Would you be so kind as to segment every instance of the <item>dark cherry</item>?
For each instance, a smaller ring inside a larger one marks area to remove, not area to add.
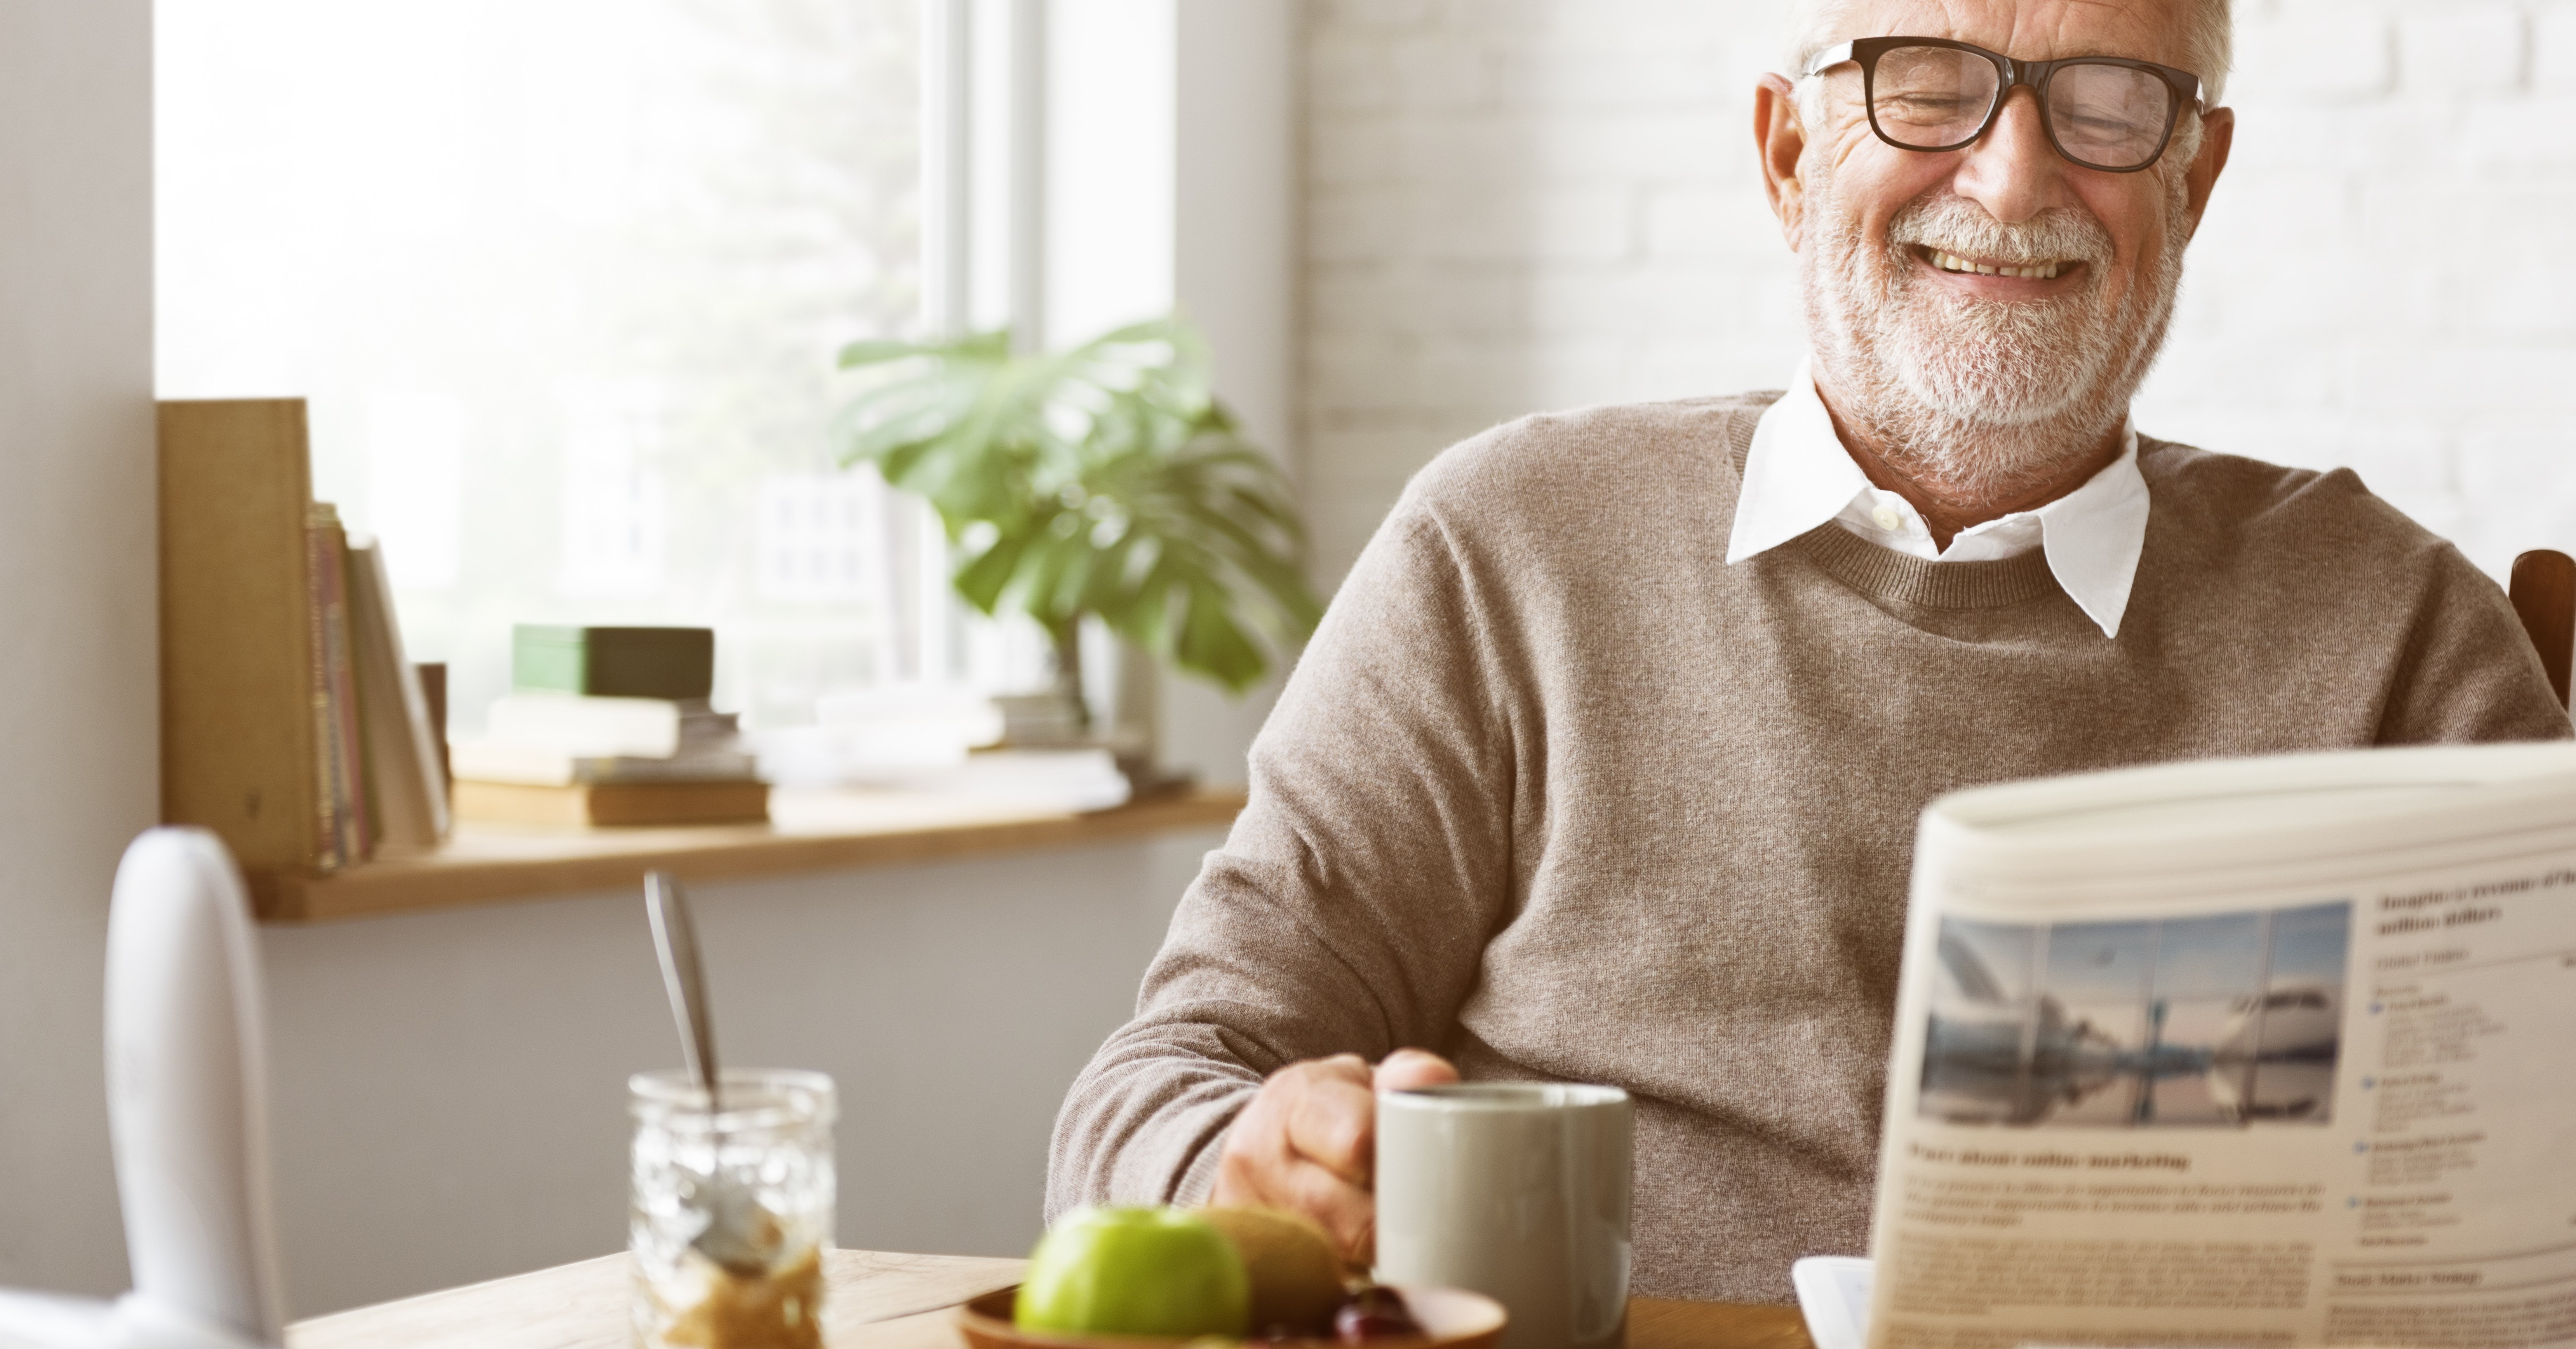
[[[1419,1337],[1424,1333],[1398,1293],[1393,1289],[1373,1285],[1356,1290],[1337,1312],[1334,1319],[1336,1337],[1342,1344],[1361,1344],[1407,1337]]]

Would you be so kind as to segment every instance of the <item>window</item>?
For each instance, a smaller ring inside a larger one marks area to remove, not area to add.
[[[689,623],[719,628],[719,700],[765,721],[805,720],[822,692],[900,675],[940,572],[935,540],[868,476],[838,471],[825,433],[841,392],[832,357],[847,340],[916,332],[921,308],[921,5],[911,0],[178,0],[157,13],[159,391],[166,398],[304,395],[309,401],[316,494],[383,541],[413,653],[450,662],[454,706],[469,721],[504,685],[514,622]]]

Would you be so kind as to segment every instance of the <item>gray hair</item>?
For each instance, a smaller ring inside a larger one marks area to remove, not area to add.
[[[2192,9],[2185,38],[2183,66],[2202,78],[2204,105],[2214,108],[2221,105],[2233,60],[2232,0],[2189,0]],[[1816,54],[1851,35],[1844,30],[1860,0],[1794,0],[1793,39],[1788,75],[1795,81]]]

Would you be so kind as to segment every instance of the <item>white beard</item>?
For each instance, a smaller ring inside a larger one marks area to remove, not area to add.
[[[2087,211],[2057,207],[2019,225],[2004,225],[1975,204],[1945,190],[1912,203],[1891,222],[1885,249],[1869,248],[1856,217],[1841,208],[1820,155],[1811,160],[1808,245],[1799,257],[1802,288],[1820,374],[1836,395],[1835,405],[1889,465],[1936,497],[1964,506],[1999,504],[2044,486],[2094,457],[2120,424],[2165,339],[2182,272],[2187,184],[2181,172],[2171,173],[2167,245],[2117,305],[2106,308],[2102,297],[2116,251],[2107,229]],[[1916,246],[2010,264],[2077,258],[2088,264],[2079,288],[2047,301],[1995,301],[1967,297],[1920,273]]]

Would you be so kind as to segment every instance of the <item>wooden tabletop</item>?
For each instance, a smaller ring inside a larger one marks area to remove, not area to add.
[[[623,1254],[299,1322],[287,1332],[287,1349],[625,1349],[632,1342],[628,1318],[629,1262]],[[825,1335],[833,1349],[963,1349],[947,1308],[1019,1281],[1023,1261],[987,1258],[841,1251],[828,1254]],[[1628,1349],[1813,1349],[1794,1308],[1639,1299],[1631,1302]]]

